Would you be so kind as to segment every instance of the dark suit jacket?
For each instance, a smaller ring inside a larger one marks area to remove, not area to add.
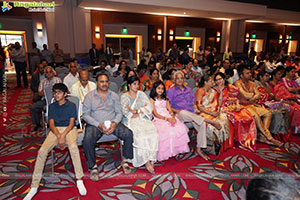
[[[35,93],[38,92],[38,89],[40,81],[39,78],[40,78],[39,76],[39,72],[35,72],[32,76],[31,81],[31,87],[30,85],[31,90]]]
[[[31,85],[30,87],[34,94],[33,95],[33,102],[35,102],[41,99],[41,98],[38,94],[38,89],[40,82],[39,72],[38,71],[36,72],[32,75],[31,81]]]
[[[93,49],[92,47],[89,51],[89,56],[91,65],[94,66],[98,65],[98,63],[94,61],[95,58],[99,59],[100,54],[99,51],[100,50],[95,49],[96,51],[96,55]]]
[[[214,57],[215,57],[213,53],[211,53],[207,55],[207,65],[211,67],[209,68],[212,68],[214,63]]]

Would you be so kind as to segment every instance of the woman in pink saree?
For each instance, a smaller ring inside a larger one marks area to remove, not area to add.
[[[239,89],[231,84],[227,84],[225,80],[226,78],[224,74],[219,72],[216,75],[214,79],[217,85],[215,89],[219,95],[218,97],[220,106],[222,110],[226,113],[229,120],[231,136],[231,145],[233,146],[234,139],[238,144],[240,148],[252,151],[254,152],[256,148],[255,146],[256,142],[257,132],[255,122],[251,114],[241,105],[240,106],[238,98],[239,93]]]
[[[291,109],[290,116],[291,122],[292,132],[296,134],[300,134],[300,87],[294,79],[295,79],[296,68],[292,66],[286,68],[286,76],[282,78],[280,82],[274,87],[274,93],[277,98],[285,100],[289,102]]]

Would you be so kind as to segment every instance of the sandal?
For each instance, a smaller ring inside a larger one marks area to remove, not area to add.
[[[98,169],[99,168],[95,167],[90,171],[90,179],[94,181],[98,181]]]
[[[197,148],[195,152],[195,154],[203,158],[203,159],[208,161],[209,160],[210,160],[209,156],[208,156],[201,150]]]
[[[155,173],[154,168],[151,163],[153,161],[148,161],[145,165],[146,168],[149,173],[154,174]]]
[[[125,174],[127,174],[131,173],[131,169],[127,161],[123,161],[122,160],[121,165]]]

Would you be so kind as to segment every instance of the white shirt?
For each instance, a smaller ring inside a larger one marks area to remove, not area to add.
[[[265,70],[269,73],[274,72],[272,71],[276,69],[276,65],[275,64],[270,62],[271,61],[269,61],[265,63]]]
[[[112,67],[109,65],[106,66],[105,69],[110,72],[110,73],[113,77],[113,73],[117,71],[119,66],[119,64],[115,64],[114,67]]]
[[[297,82],[300,87],[300,77],[298,77],[295,81]]]
[[[237,70],[235,69],[233,69],[234,75],[232,76],[233,82],[233,83],[237,81],[238,79],[239,81],[239,76]]]
[[[70,90],[71,94],[75,95],[75,96],[79,97],[81,103],[80,110],[80,114],[82,114],[82,106],[85,96],[91,91],[96,89],[96,84],[94,82],[88,81],[88,85],[87,83],[86,87],[83,87],[81,83],[79,82],[81,81],[77,81],[71,88]]]
[[[64,78],[63,82],[68,88],[69,92],[70,90],[74,84],[78,81],[79,74],[77,72],[75,76],[74,76],[70,73]]]
[[[199,66],[195,66],[193,65],[191,69],[192,69],[192,71],[199,73],[203,72],[202,71],[200,67]]]

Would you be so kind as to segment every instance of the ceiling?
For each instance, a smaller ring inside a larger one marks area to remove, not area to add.
[[[221,20],[249,20],[253,22],[268,23],[279,23],[293,25],[300,25],[300,12],[275,9],[269,6],[271,0],[233,0],[229,1],[221,0],[178,0],[125,0],[78,0],[78,6],[86,9],[90,9],[106,11],[114,11],[123,12],[140,13],[160,15],[173,16],[186,17],[207,18]],[[253,4],[257,1],[260,1],[260,4]],[[244,1],[250,2],[252,3],[245,3]],[[242,1],[244,2],[236,2],[238,1]]]

